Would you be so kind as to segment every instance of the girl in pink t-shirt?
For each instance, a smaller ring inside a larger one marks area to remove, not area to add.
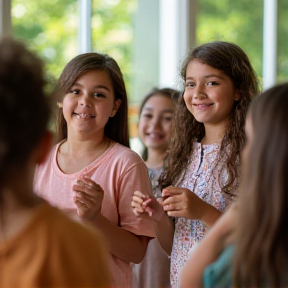
[[[171,284],[173,288],[179,287],[179,274],[187,259],[190,249],[204,237],[206,230],[214,224],[230,203],[236,193],[239,181],[240,154],[245,138],[244,127],[246,112],[252,97],[258,92],[258,80],[247,56],[243,50],[235,44],[227,42],[217,41],[201,45],[190,51],[182,66],[181,75],[185,86],[183,90],[183,97],[179,98],[175,112],[175,124],[172,129],[171,142],[163,173],[160,179],[162,189],[163,202],[161,206],[154,198],[143,197],[144,190],[136,191],[132,201],[132,205],[135,215],[147,217],[147,212],[153,220],[157,237],[162,246],[171,257]],[[167,216],[174,217],[174,222]]]
[[[153,226],[150,220],[137,218],[131,210],[130,203],[134,190],[147,190],[151,196],[152,192],[147,169],[142,159],[129,148],[127,95],[122,75],[116,61],[107,55],[96,53],[86,53],[77,56],[68,63],[59,78],[59,87],[62,94],[58,102],[59,111],[56,129],[57,143],[44,163],[37,168],[34,185],[36,192],[52,204],[65,211],[74,217],[87,221],[102,232],[110,250],[111,258],[110,265],[115,287],[130,287],[132,270],[129,262],[138,263],[144,258],[149,238],[154,236]]]

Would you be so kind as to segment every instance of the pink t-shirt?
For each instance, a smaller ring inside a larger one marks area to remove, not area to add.
[[[72,189],[73,181],[84,175],[89,177],[101,186],[104,191],[104,197],[102,205],[101,213],[114,224],[137,235],[141,235],[151,237],[155,237],[152,222],[148,219],[137,218],[133,213],[131,206],[131,202],[134,191],[138,190],[146,193],[144,194],[152,194],[150,181],[146,165],[137,153],[128,148],[116,143],[111,147],[100,157],[79,172],[72,174],[66,174],[61,171],[57,163],[57,154],[60,142],[51,151],[45,162],[36,168],[34,182],[34,189],[37,194],[46,200],[51,204],[65,211],[69,214],[77,217],[77,211],[72,196]],[[113,261],[111,261],[111,270],[117,287],[130,287],[132,274],[130,263],[119,259],[111,255]]]

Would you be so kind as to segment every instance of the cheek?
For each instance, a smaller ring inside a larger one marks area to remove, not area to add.
[[[138,128],[138,133],[141,135],[143,135],[146,129],[147,125],[146,121],[142,119],[142,120],[139,121]]]

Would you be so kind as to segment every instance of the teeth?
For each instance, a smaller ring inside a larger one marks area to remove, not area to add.
[[[82,118],[89,118],[94,117],[92,114],[80,113],[76,115],[79,117]]]

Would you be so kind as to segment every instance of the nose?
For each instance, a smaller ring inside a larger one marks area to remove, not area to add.
[[[198,99],[201,100],[206,98],[207,96],[205,92],[205,88],[203,87],[201,86],[203,85],[197,85],[193,90],[193,97],[194,99]]]
[[[90,107],[92,106],[90,102],[89,95],[87,93],[83,93],[83,94],[79,101],[79,105],[82,107]]]
[[[153,117],[152,122],[151,123],[154,128],[157,127],[161,126],[161,121],[160,117]]]

